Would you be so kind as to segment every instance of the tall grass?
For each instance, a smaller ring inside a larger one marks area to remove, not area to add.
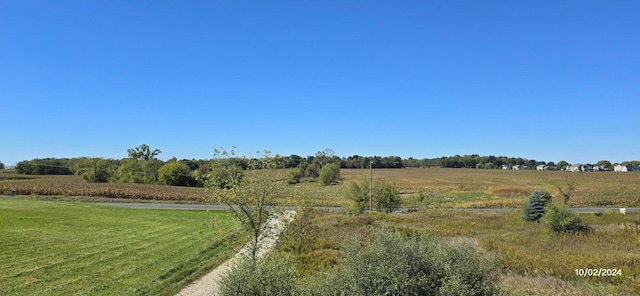
[[[390,214],[370,213],[353,217],[345,213],[310,210],[308,214],[315,229],[312,234],[296,233],[293,227],[283,238],[278,250],[289,254],[296,262],[299,274],[306,275],[333,268],[339,264],[338,255],[345,241],[352,237],[359,236],[366,240],[370,235],[369,225],[384,225],[407,234],[427,233],[440,236],[453,243],[462,242],[471,243],[484,252],[494,254],[504,274],[502,286],[506,295],[524,295],[528,293],[552,295],[633,295],[640,290],[640,261],[637,255],[640,251],[640,213],[632,213],[625,216],[611,212],[597,216],[593,214],[580,214],[581,219],[593,227],[594,231],[587,235],[561,235],[552,233],[545,224],[522,221],[520,210],[509,213],[478,213],[462,211],[435,209],[428,209],[404,214]],[[574,271],[581,268],[610,268],[622,270],[622,275],[613,277],[578,277]],[[300,238],[306,236],[314,237],[301,253],[292,252],[292,237]],[[513,284],[516,278],[530,284],[521,286]],[[534,282],[538,282],[540,286],[534,289]],[[545,283],[553,284],[545,288]]]

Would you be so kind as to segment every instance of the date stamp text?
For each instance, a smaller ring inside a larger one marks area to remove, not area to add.
[[[622,270],[620,269],[598,268],[581,268],[579,269],[575,269],[576,276],[585,277],[607,277],[622,276]]]

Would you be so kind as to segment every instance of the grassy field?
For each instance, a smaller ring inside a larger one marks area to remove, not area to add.
[[[381,225],[409,234],[429,233],[437,235],[452,243],[465,242],[470,243],[490,256],[494,256],[502,271],[500,285],[506,295],[636,295],[640,288],[640,261],[637,256],[640,251],[640,212],[624,216],[614,213],[604,213],[600,215],[584,214],[580,217],[594,228],[594,232],[585,236],[552,234],[544,224],[521,221],[520,212],[506,213],[479,213],[438,209],[431,209],[405,214],[392,214],[372,213],[357,215],[308,209],[299,213],[298,219],[284,236],[277,251],[288,254],[296,262],[298,273],[305,276],[339,265],[339,252],[345,242],[357,236],[364,240],[377,227]],[[620,269],[623,275],[608,277],[581,277],[576,275],[575,269],[598,268]]]
[[[76,202],[60,202],[6,198],[0,198],[0,291],[1,295],[172,295],[189,281],[205,273],[231,256],[234,249],[240,244],[241,238],[237,231],[238,227],[228,213],[222,212],[123,209]]]
[[[556,185],[564,189],[572,182],[577,186],[569,203],[571,206],[594,207],[640,207],[640,173],[621,173],[609,172],[575,173],[556,171],[515,171],[435,168],[415,169],[373,169],[373,178],[385,178],[399,186],[403,197],[403,206],[422,208],[443,208],[488,207],[507,208],[520,207],[533,190],[547,190],[559,199],[559,192]],[[205,202],[212,199],[205,189],[143,184],[119,184],[115,183],[93,184],[87,183],[78,176],[29,176],[0,173],[0,194],[40,195],[69,197],[76,196],[86,196],[141,200],[195,202]],[[341,169],[342,180],[339,185],[322,186],[317,182],[305,182],[287,186],[283,196],[278,202],[283,205],[330,206],[348,207],[351,202],[344,193],[348,183],[361,178],[368,178],[369,171],[358,169]],[[280,170],[279,174],[287,175]],[[260,171],[248,173],[264,173]]]
[[[428,168],[429,169],[387,169],[373,170],[374,179],[383,177],[397,184],[404,194],[403,204],[407,206],[434,207],[520,207],[533,190],[547,190],[555,196],[560,196],[556,184],[565,190],[569,182],[574,182],[576,186],[575,192],[569,202],[570,206],[625,207],[640,206],[640,173],[594,172],[590,173],[576,173],[557,171],[514,171],[492,170]],[[369,174],[368,170],[340,170],[346,182]],[[416,201],[416,194],[421,192],[425,195],[425,199],[421,202]]]

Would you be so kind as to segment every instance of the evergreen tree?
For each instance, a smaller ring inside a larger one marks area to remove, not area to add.
[[[524,205],[522,219],[526,221],[538,221],[544,215],[545,211],[545,207],[551,200],[552,196],[548,192],[544,191],[534,191],[532,195],[529,197],[529,201]]]

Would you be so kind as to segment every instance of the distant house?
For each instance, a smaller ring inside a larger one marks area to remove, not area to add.
[[[631,165],[617,165],[615,166],[614,167],[614,171],[617,172],[635,172],[640,170],[636,167]]]
[[[582,171],[587,172],[593,172],[594,170],[593,171],[593,166],[592,166],[588,164],[584,165],[583,164],[580,168]]]
[[[536,166],[536,170],[541,171],[548,170],[552,169],[548,166],[543,164],[538,165]]]
[[[609,171],[609,167],[607,166],[601,165],[597,165],[593,167],[593,171]]]
[[[581,166],[580,164],[576,164],[574,165],[569,165],[566,169],[566,171],[574,172],[578,172],[581,171]]]
[[[513,167],[512,165],[512,170],[523,170],[524,168],[524,166],[522,165],[514,165]]]
[[[505,164],[503,165],[502,166],[502,170],[508,170],[509,169],[509,165]]]

